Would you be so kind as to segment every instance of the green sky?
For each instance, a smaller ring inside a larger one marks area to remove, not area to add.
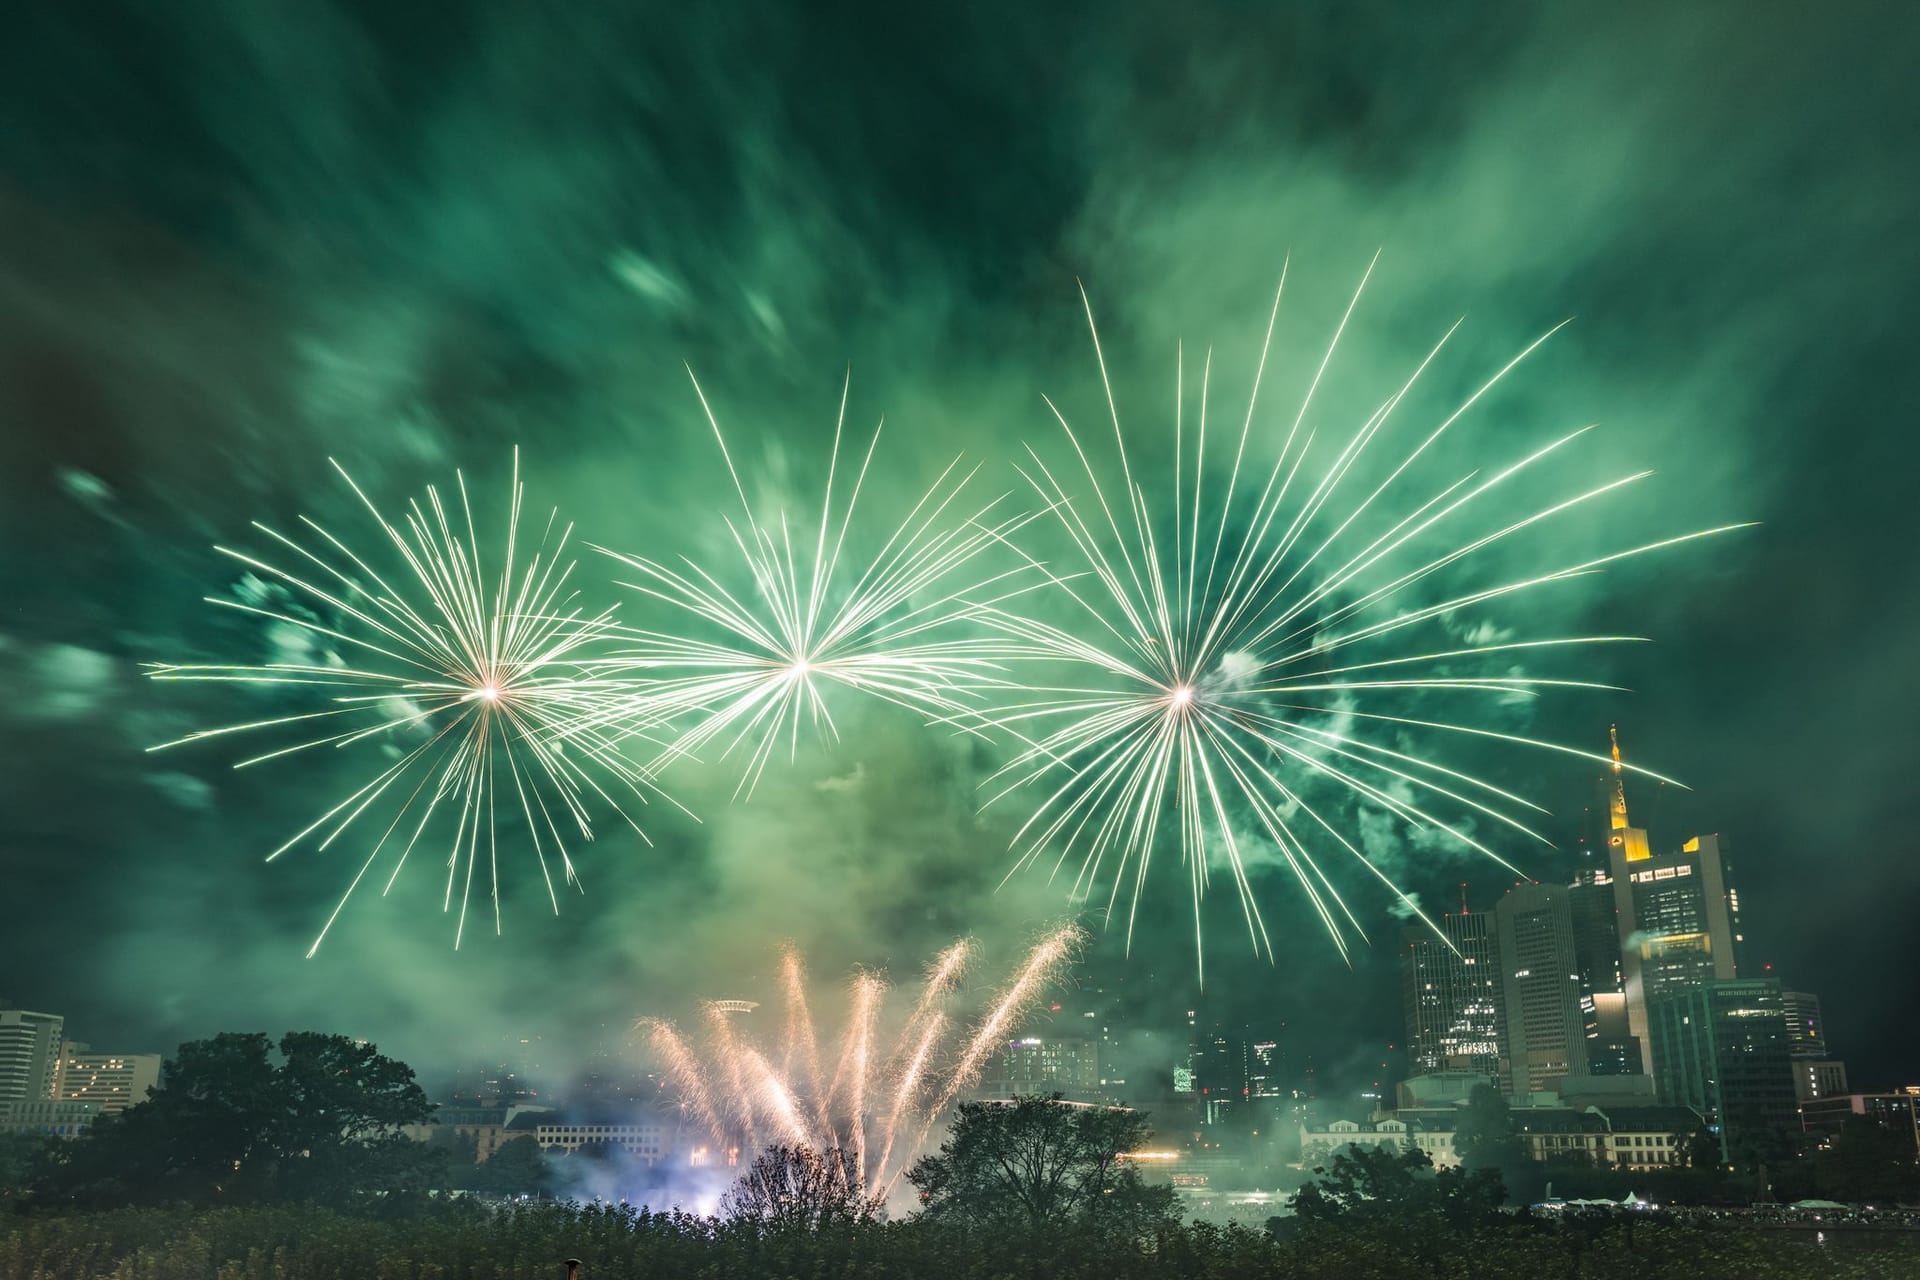
[[[963,452],[991,491],[1014,488],[1021,444],[1060,445],[1040,393],[1093,424],[1104,408],[1074,280],[1094,298],[1121,407],[1151,473],[1164,476],[1176,341],[1213,349],[1225,403],[1241,411],[1276,277],[1293,264],[1256,441],[1278,438],[1357,279],[1382,254],[1319,402],[1330,433],[1379,401],[1456,318],[1467,317],[1419,410],[1430,416],[1555,322],[1573,322],[1429,459],[1437,472],[1496,465],[1568,429],[1601,423],[1543,483],[1563,488],[1654,467],[1632,495],[1491,560],[1487,574],[1737,519],[1760,528],[1589,580],[1492,625],[1645,634],[1658,643],[1585,660],[1580,673],[1633,691],[1552,697],[1496,719],[1600,750],[1614,720],[1633,755],[1695,790],[1633,793],[1659,844],[1710,829],[1730,836],[1758,963],[1826,996],[1834,1043],[1864,1085],[1906,1083],[1916,1064],[1912,982],[1888,977],[1920,899],[1915,853],[1916,399],[1908,370],[1920,192],[1912,172],[1916,27],[1902,6],[1619,5],[1543,16],[1537,5],[995,6],[588,7],[213,4],[39,8],[0,41],[0,673],[13,695],[0,703],[0,856],[11,925],[0,939],[0,995],[67,1012],[80,1039],[140,1049],[227,1027],[349,1030],[422,1058],[537,1022],[554,1034],[754,983],[789,935],[828,973],[858,962],[907,970],[962,931],[1005,951],[1067,905],[1040,877],[999,888],[1010,824],[976,808],[990,753],[928,733],[905,715],[846,708],[846,741],[777,772],[751,806],[728,805],[731,777],[691,776],[681,789],[706,823],[660,818],[653,851],[611,830],[582,859],[590,892],[552,920],[527,876],[513,878],[505,934],[452,953],[432,873],[356,910],[317,960],[302,957],[348,866],[341,856],[258,861],[351,776],[332,760],[234,775],[219,748],[148,757],[145,746],[237,715],[227,693],[145,683],[139,661],[262,657],[270,638],[199,603],[236,578],[210,546],[307,513],[345,527],[354,516],[329,455],[391,505],[462,468],[479,493],[500,493],[517,444],[535,505],[559,504],[593,542],[718,555],[729,489],[682,366],[699,370],[759,504],[811,512],[848,364],[851,423],[885,421],[875,519]],[[1244,962],[1225,894],[1208,999],[1288,1026],[1329,1071],[1358,1076],[1400,1028],[1388,901],[1346,879],[1376,945],[1345,968],[1280,875],[1262,876],[1278,963]],[[1373,825],[1368,845],[1430,903],[1491,902],[1508,874]],[[1164,1006],[1184,1004],[1192,959],[1174,867],[1129,960],[1102,942],[1089,972],[1155,974]],[[1555,810],[1548,833],[1573,842],[1591,781],[1582,764],[1494,750],[1460,760]],[[1542,879],[1566,875],[1570,854],[1504,849]]]

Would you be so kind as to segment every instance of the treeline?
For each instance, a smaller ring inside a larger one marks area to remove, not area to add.
[[[928,1280],[1263,1280],[1538,1280],[1543,1277],[1642,1280],[1649,1275],[1685,1275],[1691,1280],[1758,1280],[1815,1275],[1843,1280],[1882,1280],[1915,1274],[1914,1252],[1853,1252],[1763,1233],[1642,1221],[1629,1230],[1613,1225],[1465,1229],[1421,1219],[1302,1223],[1286,1236],[1244,1227],[1164,1223],[1144,1240],[1084,1222],[1033,1232],[923,1219],[795,1224],[550,1204],[493,1211],[452,1203],[403,1218],[370,1218],[314,1207],[200,1210],[150,1209],[27,1217],[0,1222],[0,1280],[520,1280],[561,1280],[563,1258],[581,1259],[580,1280],[667,1280],[756,1277]]]

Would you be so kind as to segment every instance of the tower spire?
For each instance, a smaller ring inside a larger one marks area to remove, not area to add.
[[[1612,756],[1613,786],[1610,802],[1610,826],[1612,830],[1625,830],[1629,825],[1624,790],[1622,760],[1616,725],[1610,725],[1611,752]]]

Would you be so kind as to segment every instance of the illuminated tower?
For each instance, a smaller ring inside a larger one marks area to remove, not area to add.
[[[1416,1075],[1448,1070],[1476,1070],[1498,1080],[1503,1089],[1509,1085],[1504,997],[1494,912],[1464,912],[1434,918],[1444,938],[1423,927],[1403,930],[1401,954],[1409,1072]]]
[[[1586,1028],[1582,1013],[1580,980],[1575,955],[1575,938],[1570,889],[1556,885],[1522,884],[1509,891],[1494,910],[1502,984],[1511,1090],[1516,1095],[1557,1091],[1566,1075],[1582,1072],[1586,1065]]]
[[[1609,807],[1608,853],[1620,941],[1629,1033],[1640,1041],[1645,1072],[1653,1073],[1655,1065],[1648,1030],[1648,1005],[1660,995],[1716,980],[1732,980],[1737,976],[1736,945],[1740,940],[1737,896],[1729,881],[1722,836],[1694,836],[1677,852],[1655,855],[1645,830],[1629,824],[1619,744],[1613,734],[1613,784]]]

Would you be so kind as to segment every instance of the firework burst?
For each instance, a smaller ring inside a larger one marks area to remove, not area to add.
[[[724,520],[750,589],[684,557],[679,568],[659,560],[598,548],[641,575],[625,585],[666,606],[694,632],[620,627],[627,647],[596,665],[609,678],[633,682],[633,692],[581,726],[617,734],[692,720],[648,766],[652,772],[718,743],[718,757],[745,756],[736,795],[749,795],[782,742],[794,754],[803,721],[827,740],[839,737],[824,691],[833,684],[938,718],[964,711],[984,681],[997,678],[1009,647],[995,635],[956,631],[982,607],[975,599],[1025,568],[969,578],[963,588],[945,584],[1031,517],[995,515],[1004,498],[995,498],[962,518],[952,515],[978,468],[962,473],[959,458],[948,464],[849,586],[840,577],[850,526],[880,438],[877,426],[836,514],[848,379],[840,401],[824,496],[811,539],[802,531],[798,548],[784,512],[770,525],[755,518],[721,428],[696,380],[693,385],[719,446],[741,508],[741,521]]]
[[[1577,430],[1497,467],[1412,493],[1414,463],[1550,334],[1526,347],[1399,457],[1371,487],[1360,486],[1361,464],[1452,333],[1452,329],[1338,449],[1317,478],[1308,475],[1309,410],[1367,280],[1355,292],[1268,467],[1257,463],[1256,407],[1286,278],[1284,269],[1225,481],[1205,468],[1212,353],[1199,363],[1198,414],[1189,427],[1187,360],[1177,357],[1171,499],[1156,505],[1132,465],[1090,301],[1082,294],[1112,426],[1117,478],[1105,480],[1067,416],[1047,399],[1077,463],[1063,474],[1030,446],[1022,472],[1072,543],[1075,572],[1053,574],[1037,551],[1015,550],[1062,593],[1074,618],[1066,627],[990,603],[976,616],[1067,676],[1061,684],[1007,684],[1008,696],[980,721],[1012,733],[1022,745],[994,780],[990,803],[1020,790],[1038,798],[1014,840],[1018,870],[1052,851],[1054,875],[1072,867],[1076,897],[1106,882],[1109,919],[1125,897],[1129,941],[1157,850],[1178,849],[1189,881],[1197,952],[1203,944],[1201,903],[1215,865],[1230,875],[1254,950],[1272,956],[1271,942],[1248,874],[1249,844],[1258,840],[1289,870],[1343,955],[1361,927],[1321,863],[1328,850],[1352,856],[1417,915],[1420,909],[1337,823],[1315,791],[1332,791],[1500,861],[1457,815],[1473,814],[1545,843],[1520,815],[1539,806],[1398,740],[1409,731],[1481,737],[1605,762],[1595,754],[1487,727],[1484,716],[1442,720],[1410,716],[1409,696],[1465,694],[1524,699],[1547,687],[1606,688],[1591,681],[1518,674],[1497,664],[1633,639],[1625,636],[1583,635],[1435,644],[1415,628],[1489,602],[1531,592],[1631,557],[1725,530],[1672,537],[1515,579],[1453,585],[1478,554],[1645,477],[1645,471],[1544,501],[1529,488],[1539,465],[1583,434]],[[1457,530],[1498,500],[1525,512],[1476,533]],[[1419,603],[1408,592],[1423,582],[1440,585]]]
[[[707,1035],[699,1047],[666,1020],[647,1018],[638,1023],[678,1093],[683,1113],[729,1158],[744,1162],[765,1143],[848,1151],[860,1184],[883,1198],[890,1192],[942,1113],[977,1078],[986,1061],[1067,964],[1085,937],[1079,927],[1067,924],[1043,936],[997,993],[985,1016],[962,1040],[951,1036],[957,1024],[945,1008],[975,955],[974,945],[964,939],[947,948],[928,966],[919,995],[905,1019],[889,1030],[884,1008],[888,987],[878,975],[858,972],[849,983],[847,1014],[829,1079],[821,1069],[802,959],[791,949],[782,958],[781,989],[786,1006],[783,1052],[773,1052],[756,1043],[739,1016],[755,1007],[743,1001],[714,1001],[706,1006]]]
[[[153,679],[240,683],[296,692],[325,691],[330,707],[198,731],[152,750],[236,734],[278,734],[296,739],[237,762],[241,769],[316,748],[371,747],[387,760],[353,791],[267,856],[272,861],[309,840],[325,851],[352,829],[379,830],[364,860],[312,945],[311,956],[384,853],[392,855],[383,895],[440,817],[451,828],[443,911],[458,909],[455,946],[464,935],[477,869],[490,892],[496,933],[500,926],[499,811],[518,811],[556,912],[554,860],[568,885],[580,884],[568,839],[591,840],[590,806],[601,801],[646,837],[624,805],[661,795],[647,772],[624,759],[609,736],[577,724],[617,691],[612,682],[592,675],[583,660],[611,634],[612,612],[588,613],[568,585],[575,563],[563,558],[571,532],[551,513],[530,556],[522,540],[523,488],[516,450],[504,548],[491,566],[483,558],[464,478],[455,473],[459,507],[451,511],[435,487],[410,504],[399,526],[389,522],[337,461],[333,466],[379,526],[395,562],[385,577],[345,541],[304,516],[307,542],[254,524],[290,558],[290,569],[248,552],[218,547],[267,587],[241,599],[210,597],[208,602],[267,620],[299,641],[301,659],[255,665],[152,665]]]

